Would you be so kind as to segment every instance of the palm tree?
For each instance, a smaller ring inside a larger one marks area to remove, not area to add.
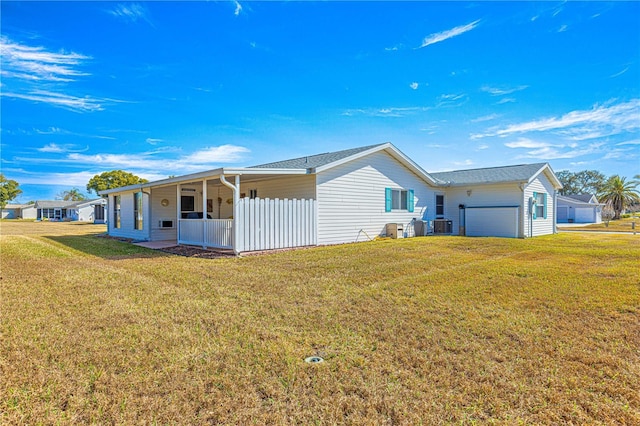
[[[80,192],[78,188],[74,188],[70,190],[63,191],[59,196],[61,198],[65,201],[81,201],[86,199],[86,196]]]
[[[626,181],[626,177],[621,177],[618,175],[613,175],[608,179],[599,195],[599,199],[609,205],[614,210],[615,214],[613,219],[616,220],[620,219],[621,212],[634,203],[640,202],[640,196],[638,192],[635,188],[638,186],[638,182],[634,180]]]

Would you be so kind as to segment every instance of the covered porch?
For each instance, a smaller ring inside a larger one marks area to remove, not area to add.
[[[278,171],[266,170],[260,173],[219,173],[188,181],[170,182],[149,189],[148,216],[151,220],[150,241],[174,240],[178,244],[232,250],[236,253],[313,245],[317,243],[317,222],[314,177],[294,171]]]

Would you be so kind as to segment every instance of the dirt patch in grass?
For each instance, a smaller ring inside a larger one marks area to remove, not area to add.
[[[56,240],[44,235],[2,235],[0,295],[0,424],[473,424],[640,424],[640,283],[637,260],[640,256],[640,240],[629,235],[561,234],[524,240],[446,237],[391,240],[281,252],[272,255],[208,259],[168,255],[114,258],[131,250],[152,251],[82,233],[71,227]],[[310,365],[303,360],[312,355],[322,356],[326,362]]]
[[[177,246],[160,249],[161,252],[187,257],[191,257],[205,259],[211,259],[224,258],[235,257],[235,255],[232,251],[210,250],[189,246],[179,245]]]

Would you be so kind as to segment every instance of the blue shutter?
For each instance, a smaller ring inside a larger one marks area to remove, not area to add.
[[[385,188],[385,212],[391,212],[392,206],[392,189],[390,188]]]
[[[414,212],[414,191],[413,189],[409,189],[408,191],[407,198],[407,208],[408,212]]]
[[[537,213],[536,215],[537,208],[537,204],[532,204],[531,209],[532,207],[532,217],[533,219],[537,219]],[[534,202],[537,202],[537,192],[533,192],[533,198]]]
[[[543,196],[544,209],[543,210],[543,218],[546,219],[547,219],[547,193],[544,193]]]

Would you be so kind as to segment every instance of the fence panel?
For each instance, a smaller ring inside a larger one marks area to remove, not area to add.
[[[242,198],[238,207],[237,225],[239,229],[239,238],[242,244],[238,248],[242,251],[266,250],[311,245],[316,245],[316,201],[309,199],[262,199],[258,198],[252,199]]]

